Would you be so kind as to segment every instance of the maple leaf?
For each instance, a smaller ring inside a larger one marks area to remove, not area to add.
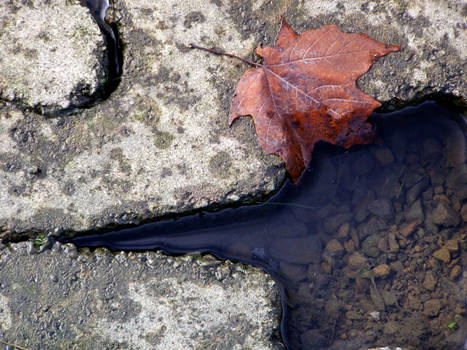
[[[385,44],[374,40],[364,33],[342,33],[336,25],[326,25],[317,29],[305,31],[298,36],[281,16],[281,27],[274,47],[257,47],[256,53],[264,59],[262,65],[242,60],[257,67],[244,73],[237,85],[235,95],[231,104],[229,124],[240,117],[249,115],[253,117],[260,145],[265,153],[280,155],[292,180],[296,182],[310,161],[314,146],[319,140],[348,148],[353,145],[371,143],[375,135],[373,128],[367,121],[373,110],[382,105],[370,96],[362,92],[356,85],[356,80],[364,74],[379,57],[400,50],[399,46]],[[232,57],[237,57],[229,54],[223,54]]]

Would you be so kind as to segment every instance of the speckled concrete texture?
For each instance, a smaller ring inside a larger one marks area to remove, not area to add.
[[[210,256],[191,255],[175,258],[152,252],[121,254],[114,255],[104,250],[78,254],[75,247],[46,241],[36,246],[32,242],[15,244],[0,251],[0,339],[31,349],[212,349],[277,350],[282,349],[279,339],[280,308],[274,282],[263,272],[256,268],[219,261]]]
[[[0,1],[0,100],[11,101],[23,108],[34,108],[38,110],[54,111],[83,104],[96,94],[102,81],[105,77],[104,56],[105,45],[99,29],[92,19],[87,8],[81,6],[79,1],[42,1],[35,0],[26,2],[12,1]]]

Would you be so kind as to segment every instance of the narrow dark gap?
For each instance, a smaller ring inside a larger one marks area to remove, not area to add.
[[[466,124],[462,117],[432,102],[388,114],[373,114],[371,120],[376,127],[381,144],[354,147],[348,150],[321,143],[315,150],[312,163],[297,186],[287,182],[277,194],[261,205],[227,209],[214,213],[200,213],[172,221],[156,222],[104,234],[84,236],[60,241],[73,243],[80,247],[106,247],[114,251],[126,250],[139,251],[159,249],[168,254],[209,253],[218,257],[261,267],[276,280],[281,297],[283,313],[281,327],[283,342],[289,350],[354,349],[373,346],[400,345],[428,349],[449,349],[462,347],[467,329],[459,328],[446,331],[443,316],[454,317],[456,307],[465,303],[463,286],[451,277],[452,266],[436,258],[436,252],[448,243],[458,246],[450,252],[450,260],[462,269],[467,270],[466,230],[459,212],[467,200],[467,185],[465,169]],[[417,279],[417,297],[424,301],[433,300],[441,304],[442,314],[433,314],[414,304],[407,295],[409,285],[412,292]],[[419,275],[434,270],[439,278],[438,288],[432,291],[424,287]]]

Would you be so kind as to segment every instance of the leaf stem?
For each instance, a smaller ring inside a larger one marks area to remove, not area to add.
[[[219,55],[225,56],[237,59],[249,65],[257,67],[263,66],[259,64],[245,59],[235,55],[218,51],[211,49],[203,47],[191,43],[190,42],[189,47],[193,49],[197,49],[209,52],[214,54]]]

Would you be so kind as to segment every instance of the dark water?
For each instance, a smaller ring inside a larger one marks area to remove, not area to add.
[[[467,292],[467,233],[460,214],[467,198],[467,175],[465,169],[465,126],[459,117],[433,103],[426,103],[416,108],[408,108],[397,113],[371,116],[377,128],[381,144],[355,147],[349,150],[323,145],[316,148],[311,165],[297,186],[287,182],[266,204],[201,214],[173,221],[153,223],[105,234],[75,238],[71,241],[81,247],[105,246],[112,250],[138,250],[161,249],[168,254],[182,254],[195,252],[210,253],[220,258],[238,261],[261,267],[274,278],[281,293],[283,313],[281,327],[283,340],[288,349],[357,349],[370,346],[395,344],[426,349],[462,349],[467,331],[465,307]],[[439,261],[435,252],[446,246],[451,247],[449,261]],[[434,215],[441,201],[449,208]],[[456,327],[448,328],[448,324],[455,319]],[[451,278],[451,274],[460,270],[460,275]],[[432,278],[436,287],[430,285]]]
[[[107,10],[111,7],[108,0],[87,0],[86,5],[89,9],[94,19],[98,25],[104,37],[106,46],[107,66],[109,78],[108,86],[105,87],[106,90],[103,98],[108,97],[118,86],[122,72],[123,56],[121,45],[117,37],[117,27],[115,23],[108,24],[105,19]]]

